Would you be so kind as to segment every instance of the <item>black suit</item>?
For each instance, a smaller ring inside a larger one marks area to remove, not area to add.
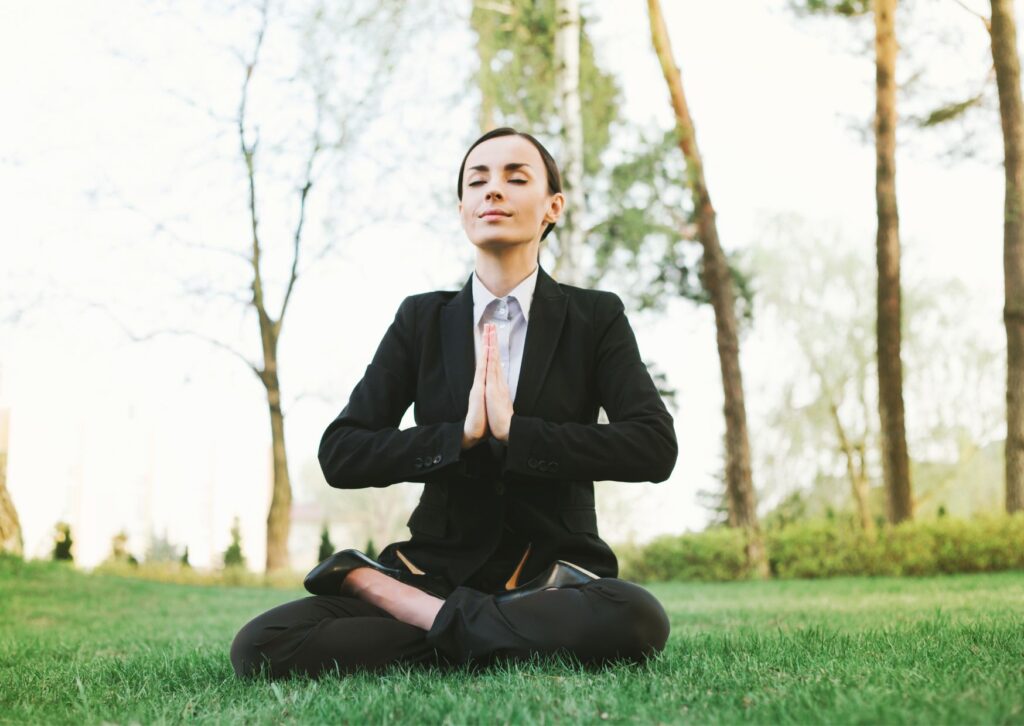
[[[406,481],[424,482],[422,498],[409,520],[412,539],[385,547],[378,559],[391,567],[408,569],[401,557],[428,573],[442,576],[451,587],[429,631],[422,631],[355,597],[315,596],[281,605],[254,618],[239,631],[231,647],[231,660],[239,676],[254,673],[266,662],[272,676],[371,669],[397,662],[482,662],[499,656],[520,657],[566,650],[585,663],[617,658],[640,660],[663,649],[670,627],[663,609],[650,592],[617,578],[616,556],[598,536],[594,506],[593,480],[664,481],[678,457],[672,421],[642,361],[620,299],[611,293],[557,284],[540,268],[535,287],[507,446],[493,438],[465,451],[460,446],[474,370],[472,275],[459,293],[440,291],[406,297],[342,413],[327,427],[319,446],[319,459],[328,483],[337,488],[379,487]],[[508,577],[520,565],[518,585],[531,579],[557,559],[569,560],[601,576],[579,587],[545,590],[500,604],[489,594],[508,586]],[[415,403],[415,427],[397,429],[410,403]],[[610,424],[597,424],[599,406],[606,410]]]
[[[465,583],[498,552],[502,533],[514,531],[516,543],[533,545],[521,577],[529,580],[556,559],[570,560],[602,576],[617,576],[616,556],[598,536],[594,503],[593,480],[662,482],[670,476],[678,454],[672,420],[641,358],[621,300],[613,293],[560,285],[541,268],[536,281],[507,446],[492,437],[467,451],[460,448],[474,370],[472,274],[460,292],[427,292],[405,298],[345,408],[323,433],[318,456],[328,484],[340,488],[378,487],[406,481],[426,483],[419,504],[408,521],[413,539],[387,546],[378,559],[387,565],[401,567],[396,548],[423,571],[442,575],[454,586]],[[396,428],[413,402],[416,426],[402,430]],[[599,407],[604,407],[610,423],[597,424]]]

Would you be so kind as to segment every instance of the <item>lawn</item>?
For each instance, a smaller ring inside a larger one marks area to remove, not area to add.
[[[339,679],[241,682],[235,678],[226,654],[234,633],[248,618],[280,602],[304,595],[301,591],[173,585],[79,573],[51,563],[0,563],[0,723],[152,723],[156,722],[273,723],[556,723],[579,722],[702,723],[733,722],[780,723],[1024,723],[1024,573],[897,579],[854,579],[706,584],[673,583],[651,586],[672,618],[672,635],[665,653],[643,667],[618,667],[588,673],[554,662],[504,666],[478,674],[397,668],[385,673]]]

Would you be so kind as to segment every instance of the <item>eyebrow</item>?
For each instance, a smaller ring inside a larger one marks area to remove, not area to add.
[[[504,170],[509,171],[516,170],[522,167],[527,167],[532,169],[528,163],[514,162],[504,165]],[[489,171],[489,167],[485,165],[476,165],[469,168],[472,171]]]

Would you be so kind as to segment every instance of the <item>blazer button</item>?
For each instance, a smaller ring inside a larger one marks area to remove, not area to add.
[[[558,462],[556,461],[554,462],[550,462],[549,466],[549,470],[552,471],[556,471],[558,467]]]
[[[530,468],[537,468],[538,464],[537,460],[534,458],[529,458],[527,463]]]
[[[415,463],[416,468],[421,468],[423,465],[423,461],[421,457],[417,457],[416,456]]]
[[[436,464],[440,463],[442,459],[442,457],[440,454],[436,455],[435,455],[433,459],[433,463]]]

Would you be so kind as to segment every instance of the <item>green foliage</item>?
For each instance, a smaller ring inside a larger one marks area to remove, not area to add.
[[[235,516],[231,530],[231,542],[224,554],[223,559],[225,569],[235,567],[240,568],[244,568],[245,564],[245,558],[241,548],[240,525],[238,517]]]
[[[693,534],[678,536],[668,535],[657,538],[643,548],[639,558],[622,563],[620,576],[628,580],[641,581],[702,580],[737,580],[747,577],[747,568],[745,550],[745,539],[742,530],[720,527]]]
[[[500,3],[474,3],[469,23],[477,35],[477,48],[480,64],[475,81],[482,97],[481,127],[508,125],[541,137],[558,135],[554,74],[554,47],[555,21],[553,0],[508,0]],[[597,175],[602,167],[600,156],[609,145],[612,125],[618,121],[622,93],[615,75],[597,66],[586,17],[581,14],[579,91],[583,117],[584,156],[583,161],[584,176]],[[558,151],[545,143],[557,160]]]
[[[872,4],[871,0],[790,0],[790,6],[796,13],[805,14],[835,15],[849,17],[865,15],[871,12]]]
[[[322,562],[334,553],[334,546],[330,540],[328,527],[326,521],[322,527],[318,556],[318,562]]]
[[[371,537],[367,542],[365,548],[364,553],[369,557],[376,560],[378,553],[373,541]]]
[[[624,153],[622,159],[608,172],[608,183],[593,190],[591,207],[603,210],[603,219],[588,230],[588,244],[594,247],[595,261],[585,285],[598,288],[613,274],[617,287],[623,289],[629,297],[629,308],[663,310],[669,300],[681,297],[699,304],[711,303],[703,284],[703,249],[696,237],[696,219],[683,156],[679,148],[675,128],[652,137],[642,134],[636,148]],[[729,272],[733,281],[737,316],[742,326],[750,324],[753,316],[752,293],[747,275],[740,270],[732,255],[728,255]]]
[[[191,566],[189,559],[189,549],[187,545],[184,548],[183,553],[178,563],[183,567],[190,568]]]
[[[798,522],[767,531],[765,536],[771,570],[774,576],[784,579],[847,576],[914,576],[956,573],[991,572],[1024,568],[1024,512],[1013,515],[980,516],[970,520],[947,516],[933,520],[904,522],[899,525],[882,528],[874,541],[869,540],[849,517]],[[749,577],[744,555],[745,537],[740,529],[714,528],[701,533],[661,537],[629,555],[623,564],[622,577],[639,581],[701,580],[737,580]]]
[[[59,561],[73,561],[73,557],[72,548],[73,542],[70,524],[63,522],[58,522],[55,528],[54,540],[53,559]]]

